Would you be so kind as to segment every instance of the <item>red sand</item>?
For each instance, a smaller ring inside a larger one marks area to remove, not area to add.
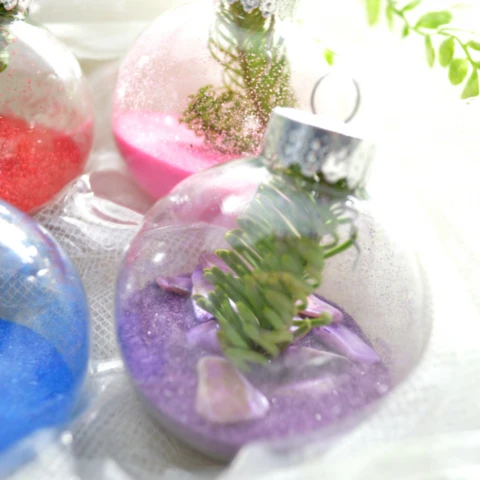
[[[24,119],[0,115],[0,197],[21,210],[28,212],[34,211],[50,200],[68,183],[82,173],[92,145],[93,136],[91,123],[86,124],[80,132],[68,135],[41,125],[30,126]]]

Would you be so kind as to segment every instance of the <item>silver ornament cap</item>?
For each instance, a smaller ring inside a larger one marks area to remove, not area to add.
[[[372,161],[375,155],[375,144],[356,132],[350,125],[330,118],[291,108],[276,107],[273,111],[269,121],[265,137],[262,155],[266,160],[269,167],[273,169],[286,169],[297,166],[305,177],[321,177],[328,183],[334,185],[343,180],[351,191],[365,187]]]
[[[281,19],[290,18],[294,15],[298,6],[299,0],[227,0],[229,4],[233,4],[239,1],[247,14],[258,8],[264,17],[268,18],[274,15],[278,15]]]

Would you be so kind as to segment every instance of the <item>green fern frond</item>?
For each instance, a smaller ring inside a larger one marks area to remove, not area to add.
[[[189,103],[182,116],[181,120],[208,144],[220,152],[241,155],[257,153],[272,110],[277,106],[294,107],[296,102],[290,83],[290,71],[284,46],[275,34],[275,15],[265,19],[258,8],[247,14],[240,3],[230,4],[225,0],[220,0],[216,22],[209,39],[209,48],[212,58],[221,65],[223,72],[223,85],[217,88],[212,85],[203,86],[196,93],[189,96]]]
[[[232,272],[226,272],[217,267],[205,269],[205,279],[215,287],[208,297],[198,296],[193,297],[199,306],[214,315],[219,324],[219,341],[225,355],[240,369],[248,369],[248,362],[263,363],[277,356],[296,340],[309,333],[312,328],[330,323],[331,318],[327,313],[313,319],[299,319],[299,313],[306,308],[308,296],[313,294],[321,283],[325,258],[354,244],[356,236],[354,217],[344,206],[347,193],[335,191],[338,196],[332,203],[331,196],[324,193],[333,187],[293,174],[274,176],[272,182],[260,186],[255,197],[237,222],[238,228],[228,232],[225,237],[231,249],[216,251],[216,255],[229,266]],[[340,225],[347,228],[347,238],[342,241],[339,234]]]

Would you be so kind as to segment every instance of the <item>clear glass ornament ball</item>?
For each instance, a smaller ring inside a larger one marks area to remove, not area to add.
[[[91,95],[79,65],[72,53],[47,30],[30,22],[19,15],[12,18],[0,14],[0,143],[2,147],[0,153],[0,198],[27,212],[34,212],[47,203],[68,183],[82,173],[88,158],[93,143],[93,109]]]

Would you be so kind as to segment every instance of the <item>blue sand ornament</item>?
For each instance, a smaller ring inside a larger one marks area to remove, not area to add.
[[[85,292],[75,269],[67,256],[51,235],[30,217],[4,202],[0,201],[0,457],[12,459],[6,452],[13,448],[17,456],[24,458],[26,453],[21,451],[21,442],[35,432],[46,429],[57,429],[62,426],[71,418],[77,404],[87,370],[89,350],[89,314]],[[5,461],[0,462],[0,472],[5,469]]]

